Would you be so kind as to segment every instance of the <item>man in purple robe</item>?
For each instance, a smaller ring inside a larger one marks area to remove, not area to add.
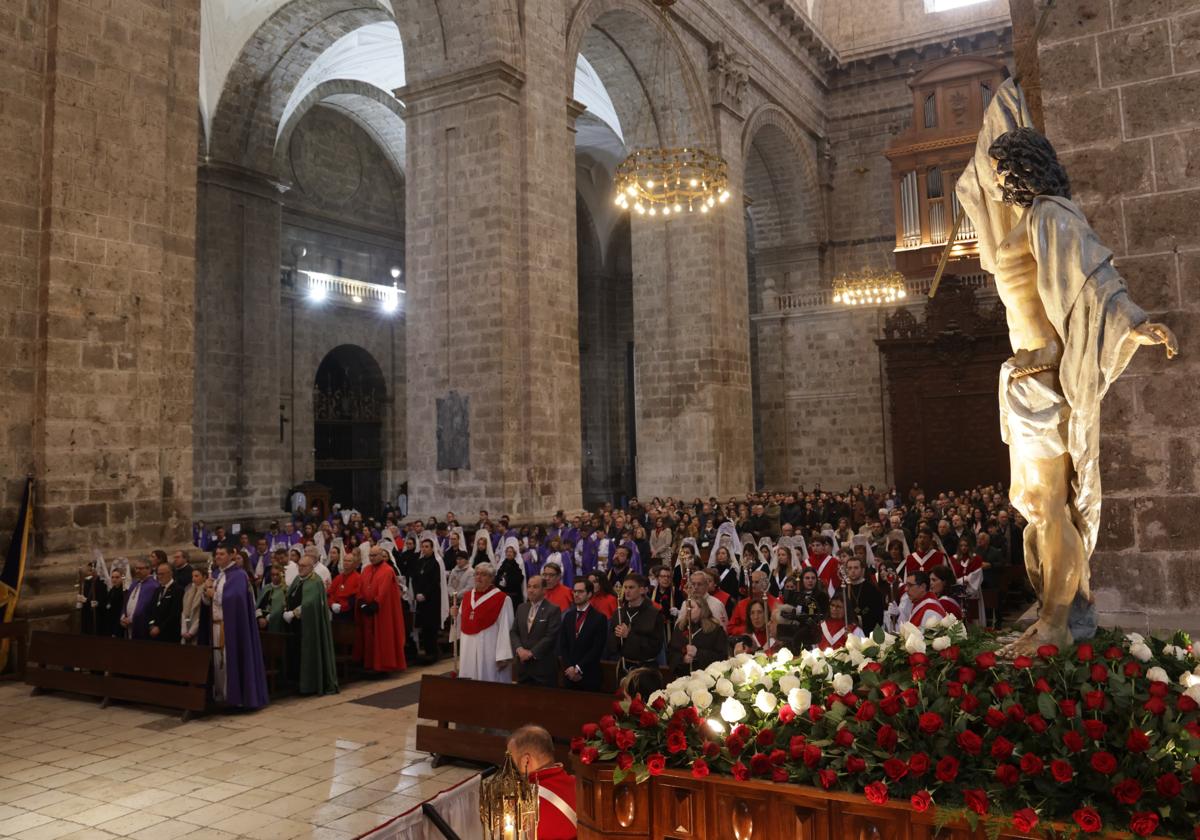
[[[214,663],[213,682],[214,699],[227,705],[255,709],[268,705],[268,694],[258,626],[256,621],[254,597],[247,574],[233,559],[232,554],[221,545],[214,553],[214,577],[207,582],[204,601],[212,606],[212,639]]]
[[[126,639],[150,640],[149,623],[159,584],[151,574],[149,561],[144,558],[134,559],[131,565],[133,581],[124,597],[124,606],[120,621]]]

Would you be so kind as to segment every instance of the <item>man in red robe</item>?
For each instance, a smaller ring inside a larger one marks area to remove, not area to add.
[[[458,676],[462,678],[495,682],[512,682],[512,673],[508,666],[513,657],[510,634],[513,618],[512,600],[494,585],[495,572],[491,564],[485,562],[475,566],[475,586],[464,599],[462,605],[451,608],[451,617],[458,619],[460,642]]]
[[[370,548],[369,565],[361,572],[358,602],[354,656],[367,670],[379,672],[401,671],[407,667],[404,653],[405,631],[401,602],[401,593],[393,567],[387,560],[387,550],[378,546]]]
[[[862,631],[857,625],[845,621],[845,605],[844,594],[838,590],[830,600],[828,617],[819,623],[819,632],[818,647],[822,649],[839,649],[844,647],[848,636],[852,634],[861,638],[865,637]]]
[[[946,610],[938,598],[930,594],[929,589],[930,582],[928,573],[923,571],[909,572],[906,581],[907,593],[913,605],[912,615],[909,620],[914,626],[921,628],[927,623],[935,623],[947,615]]]
[[[350,622],[354,620],[362,582],[358,567],[359,556],[357,552],[348,552],[341,562],[341,571],[331,582],[328,592],[328,602],[335,622]]]
[[[917,533],[915,550],[905,559],[904,570],[905,575],[915,572],[923,572],[927,573],[938,566],[947,565],[947,559],[944,553],[934,548],[932,532],[926,527],[924,527]]]
[[[838,585],[839,574],[838,558],[831,553],[832,543],[826,536],[817,536],[812,539],[811,551],[806,564],[815,570],[821,582],[825,585],[827,593],[831,595]]]
[[[576,794],[576,782],[574,777],[567,773],[561,764],[555,761],[553,741],[547,729],[531,724],[517,729],[507,741],[507,751],[518,770],[538,785],[539,809],[536,840],[572,840],[577,837]]]

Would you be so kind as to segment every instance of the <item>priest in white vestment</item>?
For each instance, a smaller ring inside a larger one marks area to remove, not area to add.
[[[458,676],[462,678],[505,683],[513,681],[510,666],[513,655],[509,633],[513,620],[512,600],[494,586],[495,570],[491,563],[480,563],[475,569],[475,586],[463,599],[461,606],[452,607],[451,614],[455,618],[460,644]]]

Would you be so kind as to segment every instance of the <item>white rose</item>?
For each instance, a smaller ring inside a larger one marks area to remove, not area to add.
[[[677,691],[684,690],[689,682],[688,677],[681,677],[671,681],[664,689],[669,693]]]
[[[1200,705],[1200,682],[1186,689],[1185,695]]]
[[[832,682],[833,691],[841,695],[849,694],[853,689],[853,677],[848,674],[839,674],[833,677]]]
[[[712,696],[706,689],[701,689],[691,694],[692,703],[701,711],[707,710],[712,704],[713,700]]]
[[[758,684],[763,688],[768,690],[772,689],[774,685],[774,681],[769,674],[764,673],[759,679]]]
[[[671,693],[668,701],[673,708],[681,708],[689,704],[689,698],[688,694],[681,690],[676,690]]]
[[[787,699],[789,705],[795,713],[800,714],[804,713],[811,706],[812,696],[809,690],[802,688],[793,688],[788,692]]]
[[[720,713],[722,719],[729,723],[735,723],[741,720],[745,717],[746,713],[745,707],[736,698],[728,697],[721,706]]]
[[[800,680],[793,674],[787,674],[780,678],[778,685],[780,692],[786,696],[794,689],[800,686]],[[1200,678],[1197,678],[1197,682],[1200,682]]]
[[[932,640],[932,646],[935,651],[942,651],[950,647],[953,641],[947,636],[942,636]]]
[[[1194,686],[1200,685],[1200,676],[1197,675],[1191,672],[1186,672],[1180,676],[1180,684],[1186,689],[1192,688]]]
[[[777,667],[785,666],[791,662],[794,657],[792,653],[788,648],[784,647],[777,652],[775,658],[775,663]]]
[[[885,632],[881,650],[885,651],[891,648],[895,643],[897,637],[895,635]]]
[[[1141,644],[1145,641],[1143,636],[1138,633],[1134,632],[1126,634],[1126,639],[1132,644]]]
[[[861,671],[864,665],[868,663],[868,659],[859,650],[855,650],[849,652],[849,658],[852,665],[853,665]],[[852,635],[850,638],[854,638]]]
[[[716,662],[707,667],[704,672],[715,678],[718,678],[724,675],[728,668],[727,662]]]
[[[861,641],[857,635],[851,633],[846,636],[844,645],[844,649],[852,652],[860,650],[861,645]]]
[[[1130,654],[1142,662],[1148,662],[1152,657],[1152,652],[1150,648],[1143,643],[1136,643],[1130,646]]]
[[[728,698],[734,694],[735,689],[731,681],[724,678],[722,678],[716,681],[715,691],[719,696]]]
[[[912,633],[906,638],[904,647],[907,652],[911,654],[916,653],[926,653],[926,643],[923,635],[919,633]]]
[[[1151,667],[1146,674],[1146,678],[1151,682],[1156,682],[1169,683],[1169,678],[1167,672],[1162,667]]]
[[[729,674],[727,679],[735,685],[741,685],[746,682],[745,671],[740,667],[735,667]]]
[[[753,655],[748,653],[744,653],[736,655],[733,660],[737,666],[742,666],[747,662],[753,659]]]
[[[763,669],[756,661],[749,661],[743,668],[744,674],[742,684],[747,685],[758,681],[760,677],[765,673]]]
[[[690,695],[698,691],[708,688],[707,682],[697,678],[688,681],[683,690]]]
[[[755,698],[755,705],[757,709],[765,715],[768,715],[774,711],[778,702],[778,698],[768,690],[762,689],[757,694]]]
[[[911,635],[919,632],[915,625],[913,625],[910,621],[906,621],[898,627],[898,634],[901,639],[906,639]]]

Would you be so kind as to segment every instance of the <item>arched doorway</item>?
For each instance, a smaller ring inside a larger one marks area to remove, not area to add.
[[[317,482],[330,487],[332,501],[366,512],[375,513],[381,510],[381,491],[383,464],[382,437],[386,399],[386,384],[379,364],[365,349],[352,345],[342,345],[329,352],[320,364],[315,378],[313,395],[315,476]]]

